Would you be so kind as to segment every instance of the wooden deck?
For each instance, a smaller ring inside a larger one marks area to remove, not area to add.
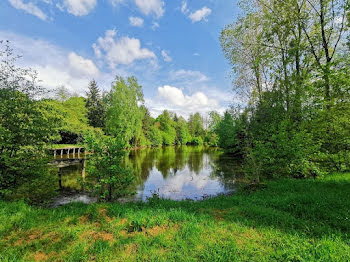
[[[84,181],[85,179],[85,169],[86,151],[84,147],[65,147],[63,148],[59,148],[51,149],[51,151],[53,151],[54,158],[50,165],[54,166],[59,168],[59,174],[58,172],[59,180],[59,188],[62,189],[62,168],[70,166],[80,164],[82,165],[82,172],[81,174]]]
[[[55,160],[59,158],[63,159],[63,155],[70,156],[72,155],[72,158],[75,159],[75,158],[79,159],[83,158],[82,156],[83,154],[85,158],[86,152],[86,151],[84,147],[66,147],[64,148],[58,148],[52,149],[50,150],[54,152],[54,158]]]

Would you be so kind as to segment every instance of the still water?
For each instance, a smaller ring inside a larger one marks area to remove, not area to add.
[[[126,160],[126,164],[132,167],[135,175],[135,181],[133,187],[135,194],[127,200],[146,200],[156,194],[162,198],[177,200],[191,199],[192,200],[199,200],[220,194],[225,194],[234,192],[236,188],[235,183],[235,178],[238,172],[239,167],[233,156],[226,154],[215,148],[198,147],[190,146],[181,146],[176,147],[150,148],[130,151]],[[77,166],[69,167],[63,169],[62,182],[63,187],[80,190],[80,182],[81,166]]]

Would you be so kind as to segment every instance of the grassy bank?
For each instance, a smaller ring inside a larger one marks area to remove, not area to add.
[[[133,261],[137,260],[150,261],[350,261],[350,174],[335,174],[315,180],[280,180],[267,183],[267,188],[256,192],[248,192],[243,190],[233,196],[222,196],[200,202],[181,202],[153,199],[147,203],[111,204],[96,204],[92,205],[74,204],[54,209],[47,209],[31,207],[23,203],[12,203],[0,202],[0,261]]]

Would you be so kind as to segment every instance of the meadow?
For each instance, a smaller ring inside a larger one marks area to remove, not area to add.
[[[237,193],[227,196],[220,196],[202,201],[177,201],[163,200],[155,196],[145,203],[140,202],[123,204],[115,203],[100,203],[88,205],[77,203],[55,208],[29,206],[23,202],[0,202],[0,261],[223,261],[350,261],[350,173],[338,173],[315,179],[280,179],[266,182],[266,187],[260,187],[257,191],[242,186]]]

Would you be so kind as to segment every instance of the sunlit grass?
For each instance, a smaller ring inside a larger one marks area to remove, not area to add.
[[[73,204],[54,209],[31,207],[23,203],[12,203],[0,202],[0,261],[172,261],[350,261],[350,174],[335,174],[315,180],[279,180],[266,183],[268,187],[257,192],[242,191],[234,196],[221,196],[201,202],[182,201],[178,202],[153,198],[148,203],[108,204],[95,204],[91,205]]]

